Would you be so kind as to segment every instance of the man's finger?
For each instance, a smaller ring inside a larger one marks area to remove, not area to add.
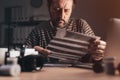
[[[101,50],[105,50],[106,46],[102,45],[98,45],[97,48]]]
[[[47,54],[47,55],[51,53],[51,51],[47,49],[45,49],[39,46],[35,46],[34,49],[41,53],[46,54]]]

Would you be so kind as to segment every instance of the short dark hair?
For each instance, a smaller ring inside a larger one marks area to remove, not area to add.
[[[48,6],[51,6],[52,0],[47,0]],[[76,4],[76,0],[73,0],[73,3]]]

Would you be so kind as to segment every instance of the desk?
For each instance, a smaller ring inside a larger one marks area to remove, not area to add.
[[[23,72],[17,77],[10,77],[0,76],[0,80],[120,80],[120,75],[113,76],[109,76],[104,73],[96,74],[91,70],[82,69],[78,68],[66,67],[44,67],[41,71],[37,72]]]

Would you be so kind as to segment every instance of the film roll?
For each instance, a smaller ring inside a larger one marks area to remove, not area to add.
[[[16,64],[17,65],[4,65],[0,66],[0,75],[9,76],[18,76],[21,72],[21,67],[20,66]]]

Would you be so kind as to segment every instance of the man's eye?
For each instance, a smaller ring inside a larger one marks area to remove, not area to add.
[[[59,11],[61,9],[59,8],[55,9]]]
[[[55,8],[54,10],[56,11],[60,11],[60,8]]]

